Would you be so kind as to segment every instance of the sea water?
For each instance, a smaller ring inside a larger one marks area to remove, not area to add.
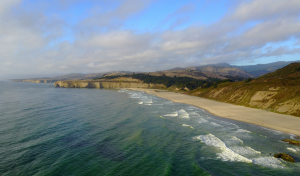
[[[0,175],[92,175],[173,175],[300,175],[300,151],[299,146],[294,146],[281,141],[282,139],[291,138],[299,139],[299,137],[292,135],[249,124],[214,116],[199,108],[184,104],[177,103],[141,92],[123,89],[119,90],[59,88],[54,88],[52,84],[17,83],[11,82],[0,82]],[[296,159],[296,163],[290,163],[273,157],[274,153],[288,153]]]

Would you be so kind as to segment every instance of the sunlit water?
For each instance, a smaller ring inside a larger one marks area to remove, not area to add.
[[[280,141],[286,138],[299,138],[292,135],[248,124],[214,116],[198,108],[188,105],[176,103],[141,92],[122,90],[55,88],[50,84],[0,82],[0,175],[131,175],[261,175],[300,175],[300,148]],[[283,152],[291,155],[296,159],[297,163],[290,163],[273,157],[273,153]]]

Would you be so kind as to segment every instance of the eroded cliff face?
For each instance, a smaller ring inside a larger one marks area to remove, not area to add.
[[[242,85],[238,83],[232,85],[220,87],[201,91],[195,91],[191,94],[202,97],[216,100],[228,103],[231,103],[256,108],[292,115],[296,116],[300,116],[300,86],[286,86],[284,87],[268,86],[264,84],[246,84]]]
[[[9,81],[18,82],[24,82],[39,83],[54,83],[59,80],[47,79],[13,79]]]
[[[129,78],[126,78],[122,79],[110,79],[88,80],[84,80],[64,81],[58,81],[54,83],[55,87],[72,88],[104,88],[109,89],[128,88],[150,88],[154,86],[154,84],[148,84],[136,79]]]

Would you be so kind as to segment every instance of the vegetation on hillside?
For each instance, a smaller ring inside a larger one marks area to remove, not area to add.
[[[250,78],[246,80],[238,82],[228,82],[217,85],[217,87],[211,87],[207,89],[200,88],[189,92],[190,94],[206,98],[214,99],[219,101],[241,105],[282,113],[291,115],[300,116],[300,63],[293,63],[289,65],[276,71],[260,77],[255,79]]]
[[[165,85],[168,88],[172,86],[175,86],[176,88],[183,89],[188,88],[189,90],[193,90],[201,87],[202,88],[217,87],[217,85],[223,83],[228,82],[232,82],[232,80],[228,79],[223,80],[216,78],[209,78],[205,80],[201,80],[188,77],[179,77],[173,76],[175,77],[169,77],[165,75],[159,76],[154,76],[146,74],[138,73],[139,74],[121,75],[103,76],[102,78],[108,79],[112,79],[122,77],[133,77],[131,78],[142,80],[144,83],[161,84]]]

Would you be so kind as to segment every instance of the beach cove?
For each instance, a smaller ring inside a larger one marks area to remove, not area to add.
[[[141,91],[163,98],[170,100],[174,102],[187,104],[195,106],[203,109],[214,115],[221,117],[239,121],[261,126],[275,130],[300,136],[300,130],[299,126],[300,122],[300,118],[294,116],[282,114],[275,113],[259,109],[257,109],[226,103],[216,101],[194,96],[178,93],[156,89],[131,88],[129,90]]]

